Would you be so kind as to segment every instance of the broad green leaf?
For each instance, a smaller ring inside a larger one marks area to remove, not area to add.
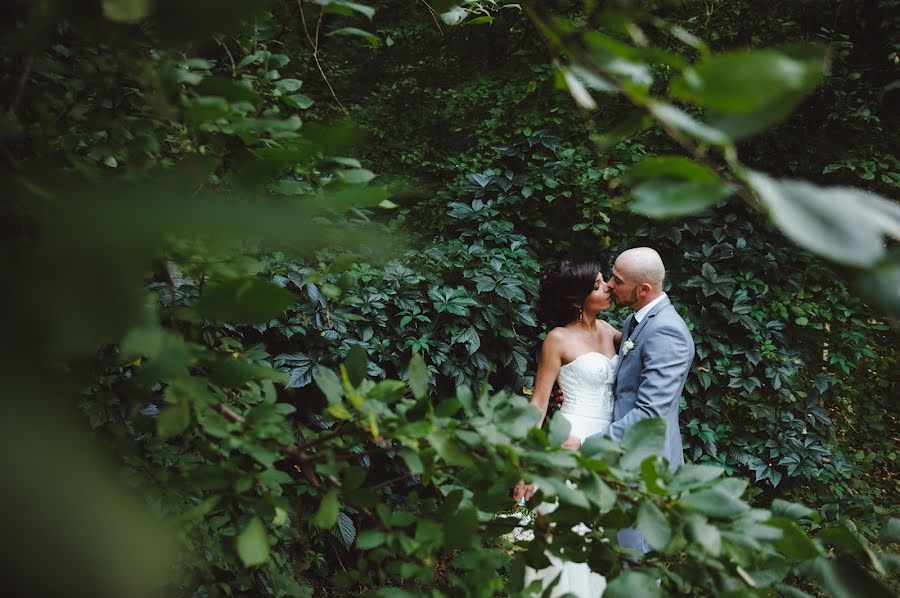
[[[386,536],[383,531],[369,529],[363,531],[358,534],[356,541],[357,548],[361,550],[366,550],[378,547],[384,543]]]
[[[766,526],[782,529],[782,538],[776,542],[776,546],[783,555],[792,562],[800,562],[815,558],[822,554],[821,550],[794,521],[783,517],[774,517],[764,522]]]
[[[719,146],[731,145],[731,139],[722,131],[701,122],[682,110],[670,104],[659,102],[649,102],[648,107],[650,112],[657,120],[670,127],[688,134],[700,140]]]
[[[566,483],[565,480],[555,477],[543,478],[545,477],[535,476],[534,481],[547,496],[557,496],[561,502],[580,508],[589,508],[589,503],[584,490],[574,487]]]
[[[449,550],[464,549],[474,545],[479,541],[478,530],[478,516],[477,511],[473,508],[461,508],[456,514],[448,518],[445,523],[443,529],[443,533],[445,541],[445,547]]]
[[[322,366],[318,366],[315,371],[314,378],[316,384],[323,393],[331,406],[340,404],[343,396],[343,386],[339,377],[331,370]]]
[[[746,503],[717,487],[712,487],[687,494],[679,500],[685,507],[711,517],[724,518],[732,518],[747,511],[749,507]]]
[[[347,0],[312,0],[317,4],[324,6],[328,11],[349,16],[356,12],[360,13],[371,20],[374,17],[375,9],[369,6]]]
[[[253,517],[241,532],[236,537],[235,544],[238,555],[245,566],[250,567],[262,565],[268,560],[269,554],[269,543],[266,529],[264,524],[259,517]]]
[[[458,441],[453,435],[445,430],[439,430],[429,434],[427,438],[441,458],[450,465],[468,466],[472,466],[472,461],[463,444]]]
[[[891,598],[895,595],[893,591],[881,581],[877,579],[851,558],[832,559],[822,556],[802,566],[800,570],[803,575],[813,580],[830,596],[842,598]]]
[[[669,521],[656,505],[649,499],[644,499],[641,503],[638,511],[637,520],[637,524],[638,528],[653,549],[659,551],[663,551],[672,539],[672,530]]]
[[[624,453],[619,462],[619,466],[628,470],[637,470],[644,459],[649,456],[662,454],[665,440],[666,424],[664,418],[656,417],[639,421],[626,431],[621,444],[622,449]]]
[[[630,168],[623,177],[624,182],[633,183],[649,179],[668,178],[682,179],[700,182],[720,182],[718,175],[707,167],[691,159],[681,156],[651,156],[643,159]]]
[[[306,109],[310,107],[315,103],[313,99],[306,95],[302,94],[292,94],[284,97],[284,101],[295,108]]]
[[[780,516],[795,520],[806,518],[810,518],[814,520],[818,520],[819,516],[818,512],[802,504],[789,502],[777,498],[772,501],[770,509],[773,516]]]
[[[601,460],[612,466],[617,465],[623,450],[622,446],[612,440],[608,436],[594,435],[587,438],[582,445],[580,449],[581,454],[592,458]]]
[[[827,49],[817,45],[813,51],[804,52],[803,59],[794,58],[785,53],[770,49],[754,50],[741,50],[715,55],[691,68],[686,69],[682,76],[674,80],[670,90],[675,96],[723,113],[739,114],[757,111],[780,102],[796,103],[794,97],[812,90],[825,76],[827,69]]]
[[[548,439],[551,445],[556,446],[561,446],[562,444],[569,436],[571,428],[571,424],[568,419],[560,415],[556,415],[550,419],[549,426],[549,434]]]
[[[686,529],[689,539],[696,542],[701,545],[706,552],[715,557],[719,556],[721,549],[721,535],[719,529],[715,526],[708,523],[705,518],[697,516],[691,516],[687,522]]]
[[[333,528],[338,519],[339,507],[338,495],[337,490],[332,489],[324,496],[313,519],[313,523],[320,528],[327,529]]]
[[[340,35],[361,37],[367,41],[373,49],[381,46],[382,40],[376,35],[370,32],[354,27],[343,27],[329,32],[327,35]]]
[[[724,469],[720,467],[708,465],[684,464],[675,472],[669,488],[675,493],[701,486],[723,475]]]
[[[342,170],[338,171],[338,174],[343,181],[350,184],[365,184],[372,180],[376,175],[370,171],[365,169],[358,168],[356,169]]]
[[[296,302],[296,297],[289,291],[279,286],[256,277],[244,277],[230,280],[211,286],[204,291],[196,307],[201,314],[211,319],[233,322],[251,324],[266,322],[278,316]]]
[[[900,239],[900,204],[862,190],[844,187],[819,187],[806,182],[786,179],[776,180],[760,172],[748,171],[748,180],[776,225],[789,238],[799,245],[840,264],[858,267],[871,267],[885,255],[885,237]]]
[[[900,543],[900,519],[891,517],[884,525],[880,533],[881,540],[885,543]]]
[[[151,0],[103,0],[102,5],[103,14],[108,20],[126,23],[135,23],[145,18],[150,13],[152,6]]]
[[[183,398],[175,404],[167,406],[160,410],[157,420],[157,432],[161,438],[169,438],[182,433],[187,429],[190,424],[191,419],[190,408],[190,402],[188,398]]]
[[[367,352],[362,345],[357,344],[352,346],[346,356],[344,362],[351,384],[355,387],[359,385],[366,377],[369,362]]]
[[[656,578],[650,574],[630,569],[625,571],[610,582],[603,594],[604,598],[654,598],[662,596],[662,592]]]
[[[281,79],[275,82],[275,88],[285,94],[296,92],[302,87],[303,81],[297,79],[285,78],[286,79]]]
[[[676,218],[686,216],[700,211],[714,205],[731,194],[732,187],[720,181],[713,182],[703,181],[684,181],[678,182],[665,179],[658,179],[641,183],[632,190],[633,199],[628,205],[628,209],[632,212],[656,219]]]
[[[408,381],[410,388],[417,400],[427,396],[430,382],[430,374],[423,358],[419,353],[415,353],[410,361],[408,371]]]

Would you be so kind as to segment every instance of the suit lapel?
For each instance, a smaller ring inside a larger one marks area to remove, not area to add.
[[[666,296],[648,312],[648,314],[637,325],[629,339],[636,343],[638,337],[654,316],[671,303],[667,296]],[[624,361],[625,357],[623,353],[624,345],[627,339],[623,336],[619,351],[619,358],[616,364],[613,380],[617,378],[618,372]],[[631,320],[635,317],[635,313],[632,313],[626,320],[622,328],[626,330]]]

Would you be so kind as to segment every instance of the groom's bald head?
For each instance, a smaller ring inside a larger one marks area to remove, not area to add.
[[[614,265],[608,286],[618,306],[630,306],[637,311],[661,295],[663,282],[665,277],[665,269],[659,254],[653,249],[646,247],[640,247],[627,250],[619,255]]]
[[[650,284],[654,291],[661,292],[665,274],[665,268],[661,258],[654,249],[647,247],[638,247],[627,250],[620,254],[616,261],[616,268],[626,274],[631,281],[638,284],[645,283]]]

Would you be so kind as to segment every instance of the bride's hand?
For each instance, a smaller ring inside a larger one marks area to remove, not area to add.
[[[570,435],[562,444],[562,448],[573,450],[577,450],[581,447],[582,443],[581,439],[578,437]]]
[[[517,505],[523,497],[526,501],[530,499],[533,492],[533,488],[531,484],[525,484],[523,480],[520,480],[516,485],[513,490],[513,500]]]

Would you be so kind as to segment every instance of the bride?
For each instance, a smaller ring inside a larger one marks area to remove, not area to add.
[[[539,427],[546,416],[554,382],[558,383],[566,399],[557,415],[565,418],[571,425],[570,434],[582,440],[590,435],[606,433],[613,417],[613,398],[612,385],[618,346],[623,335],[604,320],[597,320],[597,314],[611,307],[610,293],[597,263],[563,261],[546,273],[541,283],[538,312],[540,318],[550,329],[542,345],[532,402],[542,413]],[[570,593],[583,598],[600,596],[607,583],[604,577],[591,571],[586,563],[564,562],[550,554],[551,566],[541,570],[526,569],[526,586],[538,578],[545,587],[559,575],[559,581],[552,591],[552,598]],[[521,483],[514,490],[514,500],[530,498],[532,488]]]

